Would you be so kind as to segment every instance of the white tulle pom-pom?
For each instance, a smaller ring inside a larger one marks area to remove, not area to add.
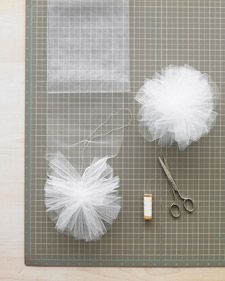
[[[201,136],[209,132],[209,130],[216,118],[216,114],[214,111],[214,107],[216,90],[215,86],[210,83],[208,76],[193,68],[185,65],[186,66],[170,66],[160,73],[155,74],[152,80],[147,80],[135,98],[140,103],[140,120],[141,124],[145,129],[145,134],[150,141],[157,140],[160,145],[170,144],[176,142],[182,151],[193,142],[199,140]]]
[[[93,161],[90,166],[86,168],[81,176],[76,170],[66,159],[62,154],[58,152],[49,159],[50,170],[45,187],[45,202],[47,211],[52,219],[56,224],[56,229],[61,232],[66,232],[73,236],[76,239],[82,239],[86,241],[97,240],[107,231],[107,226],[111,225],[117,217],[120,210],[120,199],[118,195],[119,181],[119,177],[113,177],[113,171],[111,166],[107,163],[108,157]]]

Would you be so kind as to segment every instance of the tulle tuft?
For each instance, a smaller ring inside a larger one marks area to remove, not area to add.
[[[119,181],[119,177],[113,177],[113,171],[111,166],[107,163],[108,157],[106,157],[93,161],[90,166],[86,168],[81,176],[60,152],[58,152],[48,157],[50,169],[45,187],[45,201],[46,207],[51,219],[55,222],[56,229],[61,232],[66,232],[71,235],[76,239],[81,239],[86,241],[97,240],[101,238],[106,233],[108,226],[110,226],[117,217],[121,208],[120,203],[120,199],[118,195]]]
[[[151,141],[158,140],[159,145],[169,145],[176,142],[182,151],[193,142],[198,141],[203,135],[207,134],[214,123],[217,115],[214,110],[215,104],[215,99],[217,91],[215,86],[209,79],[207,75],[189,66],[170,66],[160,73],[155,74],[152,80],[146,80],[136,97],[136,99],[140,105],[139,118],[141,127],[144,127],[146,137]]]

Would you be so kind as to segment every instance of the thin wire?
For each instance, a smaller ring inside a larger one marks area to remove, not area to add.
[[[114,113],[110,114],[110,115],[107,119],[94,129],[94,130],[89,136],[89,137],[82,140],[72,145],[72,147],[77,146],[83,143],[85,143],[84,144],[81,157],[81,171],[83,171],[84,167],[83,168],[84,158],[84,154],[85,150],[88,146],[91,143],[96,139],[100,137],[101,138],[111,134],[112,132],[121,130],[129,126],[133,118],[132,119],[132,114],[130,110],[128,109],[121,109]],[[97,135],[95,135],[96,132],[105,125],[106,125],[113,116],[118,114],[121,110],[123,112],[127,111],[129,115],[128,122],[128,123],[117,128],[114,128],[103,134]],[[114,158],[116,155],[117,154],[113,155],[112,154],[111,158]]]

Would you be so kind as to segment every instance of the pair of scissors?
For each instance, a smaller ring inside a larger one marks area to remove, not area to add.
[[[158,157],[159,162],[170,184],[174,200],[169,209],[171,214],[173,218],[179,218],[181,215],[181,208],[178,202],[178,199],[181,199],[183,202],[183,207],[187,212],[192,213],[194,210],[194,203],[192,199],[190,198],[183,197],[178,189],[178,187],[170,172],[169,167],[165,158],[163,157]]]

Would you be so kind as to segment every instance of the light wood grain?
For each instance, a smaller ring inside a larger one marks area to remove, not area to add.
[[[16,281],[20,280],[29,281],[74,281],[93,280],[103,281],[124,280],[173,281],[180,280],[185,281],[189,280],[204,281],[208,280],[213,281],[225,281],[225,268],[52,268],[26,267],[24,264],[24,194],[24,83],[25,79],[24,75],[25,23],[25,0],[0,0],[0,201],[0,275],[0,280],[7,281]]]

